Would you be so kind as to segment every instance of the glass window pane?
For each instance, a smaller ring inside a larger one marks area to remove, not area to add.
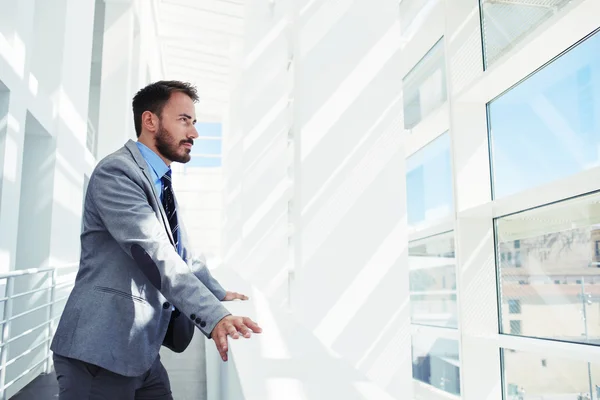
[[[499,58],[511,50],[532,31],[554,15],[560,12],[562,8],[574,0],[513,0],[509,1],[487,0],[481,0],[482,26],[486,68],[492,64]]]
[[[460,372],[459,349],[458,341],[445,338],[437,338],[430,335],[421,334],[412,336],[413,379],[455,395],[460,395]],[[421,394],[417,387],[415,391],[415,399],[428,399],[426,395]]]
[[[409,278],[411,298],[411,317],[412,323],[434,326],[457,328],[456,275],[456,268],[454,234],[450,232],[414,242],[409,244],[409,265],[410,273]]]
[[[222,124],[220,123],[196,122],[195,126],[197,131],[200,137],[222,137]]]
[[[453,211],[453,186],[450,155],[450,134],[446,132],[407,159],[407,201],[408,223],[411,229],[421,229],[450,216]]]
[[[500,287],[501,333],[584,343],[600,344],[600,258],[596,256],[596,241],[600,240],[600,193],[573,199],[496,219],[496,248]],[[520,266],[516,265],[507,255],[516,252],[520,253]],[[519,247],[515,249],[515,243],[519,243]]]
[[[220,157],[202,157],[192,156],[191,160],[188,163],[184,164],[184,168],[203,167],[221,167],[222,162]]]
[[[447,97],[446,84],[446,75],[444,51],[443,39],[442,37],[403,79],[404,129],[411,129],[415,126],[423,119],[445,102]]]
[[[216,155],[220,155],[222,151],[222,144],[221,140],[203,139],[199,138],[199,139],[194,140],[194,145],[192,148],[191,154],[203,154]]]
[[[553,357],[541,354],[503,349],[503,367],[505,400],[540,400],[544,399],[553,400],[588,400],[592,398],[596,400],[600,398],[600,364],[590,364],[584,361]],[[590,388],[594,396],[590,398]]]
[[[568,52],[489,104],[490,139],[492,147],[493,183],[495,199],[506,196],[575,174],[581,171],[600,165],[600,97],[597,102],[595,97],[600,96],[600,44],[600,34],[596,34]]]

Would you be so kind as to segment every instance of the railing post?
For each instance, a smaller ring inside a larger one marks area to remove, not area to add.
[[[47,327],[46,348],[46,354],[45,373],[48,374],[51,372],[52,361],[52,357],[50,349],[51,341],[54,334],[54,325],[53,320],[54,308],[54,304],[56,296],[56,289],[55,291],[57,279],[57,270],[56,268],[51,271],[51,277],[50,298],[48,310],[48,323]]]
[[[4,324],[2,328],[1,338],[0,359],[0,400],[6,400],[7,398],[5,387],[6,381],[6,365],[9,346],[6,342],[10,336],[10,329],[11,323],[10,319],[12,316],[12,306],[14,290],[14,277],[8,277],[6,284],[4,310],[3,317],[6,322]]]

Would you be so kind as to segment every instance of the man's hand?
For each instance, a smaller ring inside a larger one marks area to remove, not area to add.
[[[211,336],[214,341],[223,361],[227,361],[227,355],[228,347],[227,336],[229,335],[234,339],[238,339],[241,333],[246,338],[250,338],[251,334],[251,331],[255,333],[261,333],[262,329],[253,321],[247,317],[241,317],[229,315],[219,321],[213,330]]]
[[[250,299],[246,295],[235,292],[233,292],[227,291],[223,301],[230,301],[238,299],[241,300],[246,300]]]

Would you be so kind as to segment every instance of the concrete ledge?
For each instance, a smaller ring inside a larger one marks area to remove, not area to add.
[[[393,398],[377,385],[370,381],[361,373],[327,350],[313,334],[294,320],[292,315],[271,306],[265,296],[257,289],[240,278],[235,272],[223,269],[213,271],[214,275],[227,289],[245,293],[250,296],[250,300],[245,302],[238,301],[225,303],[226,307],[235,315],[248,316],[260,324],[264,332],[249,339],[229,340],[229,360],[226,364],[220,359],[213,340],[207,340],[206,352],[207,364],[208,400],[314,400],[333,399],[356,400],[392,400]]]

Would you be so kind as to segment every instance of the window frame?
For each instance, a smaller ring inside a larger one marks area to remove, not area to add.
[[[451,31],[445,33],[446,37],[455,37],[454,42],[446,46],[446,58],[461,67],[461,75],[453,68],[448,69],[449,85],[458,85],[458,89],[450,89],[449,99],[451,143],[453,154],[456,222],[455,226],[457,255],[459,324],[461,340],[461,380],[463,397],[467,400],[489,398],[504,398],[503,382],[504,378],[502,348],[545,354],[551,356],[589,361],[600,357],[600,347],[504,334],[499,333],[499,319],[497,273],[495,265],[500,256],[496,251],[493,225],[496,218],[596,191],[600,180],[600,167],[585,171],[571,177],[500,199],[492,199],[490,156],[487,104],[492,100],[589,35],[599,27],[597,16],[600,12],[600,2],[593,0],[583,0],[562,12],[559,16],[530,34],[503,57],[494,62],[488,70],[483,70],[483,44],[481,40],[481,19],[471,15],[479,15],[479,2],[456,12],[456,16],[449,16]],[[479,28],[479,40],[466,45],[464,32],[470,32]],[[479,55],[466,61],[458,58],[468,53]]]

